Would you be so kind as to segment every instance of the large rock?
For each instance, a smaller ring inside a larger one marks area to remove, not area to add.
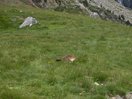
[[[27,27],[25,26],[30,26],[30,28],[33,24],[37,24],[38,22],[35,18],[31,17],[27,17],[24,21],[19,27],[20,28]]]

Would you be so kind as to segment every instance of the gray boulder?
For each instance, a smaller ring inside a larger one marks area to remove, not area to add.
[[[30,16],[31,17],[27,17],[24,21],[19,27],[20,28],[27,27],[25,26],[30,26],[30,28],[33,24],[37,24],[38,22],[36,19]]]

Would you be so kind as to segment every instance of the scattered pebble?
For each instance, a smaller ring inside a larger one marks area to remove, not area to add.
[[[95,82],[93,83],[97,86],[101,85],[99,83]]]

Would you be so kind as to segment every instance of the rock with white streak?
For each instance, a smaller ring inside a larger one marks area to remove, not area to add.
[[[27,26],[31,26],[30,27],[34,24],[37,24],[38,22],[36,19],[30,16],[31,17],[27,17],[24,21],[19,27],[19,28],[23,28]]]

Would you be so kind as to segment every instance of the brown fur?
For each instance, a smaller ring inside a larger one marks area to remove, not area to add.
[[[56,59],[56,61],[63,61],[72,62],[76,60],[76,57],[73,55],[67,55],[61,58]]]

